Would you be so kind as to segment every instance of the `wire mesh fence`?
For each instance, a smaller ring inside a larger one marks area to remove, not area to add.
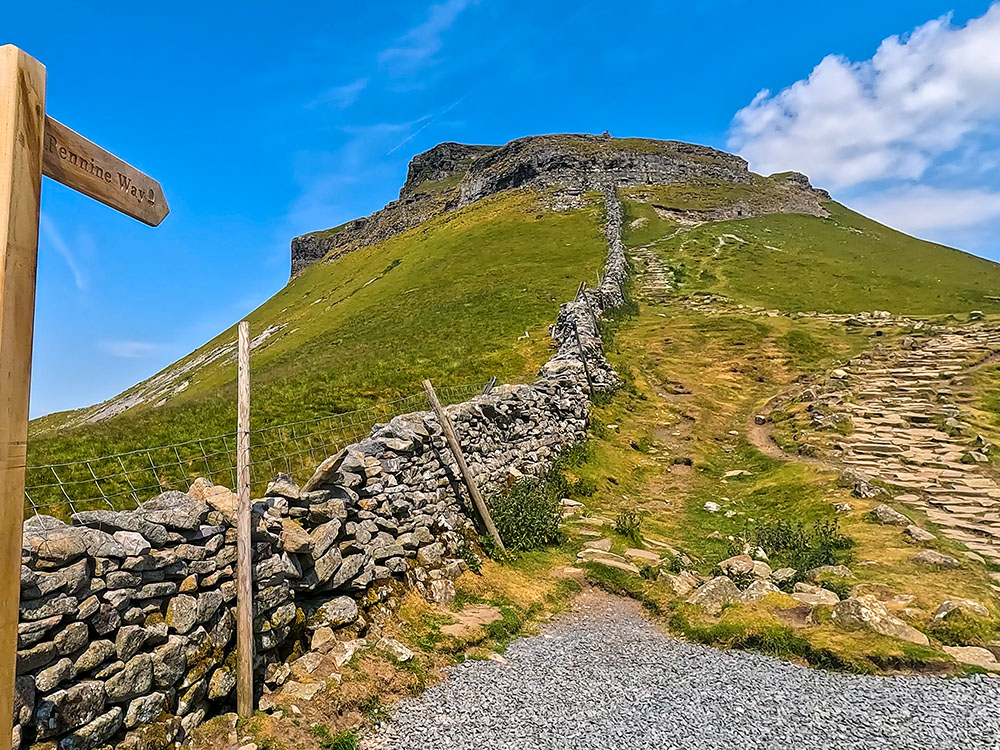
[[[185,491],[198,476],[234,489],[236,481],[236,435],[235,431],[227,434],[71,462],[26,467],[25,510],[27,515],[50,515],[65,519],[75,512],[102,509],[129,509],[168,489]],[[251,430],[251,484],[253,492],[261,492],[276,473],[283,472],[298,477],[307,477],[322,460],[339,450],[368,436],[372,427],[399,415],[428,409],[427,396],[423,392],[395,400],[383,402],[354,411]],[[484,390],[482,383],[437,387],[438,399],[449,404],[465,400]]]

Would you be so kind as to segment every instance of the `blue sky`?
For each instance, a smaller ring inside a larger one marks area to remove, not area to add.
[[[146,227],[48,180],[43,187],[32,416],[100,401],[159,370],[239,319],[286,283],[290,237],[370,213],[397,196],[410,156],[445,140],[499,144],[519,136],[550,132],[595,132],[687,140],[739,151],[759,170],[798,169],[851,205],[917,234],[1000,259],[1000,180],[996,175],[1000,113],[1000,13],[987,2],[844,2],[829,4],[736,2],[540,3],[516,0],[356,3],[100,3],[83,12],[80,4],[53,0],[43,10],[24,2],[5,9],[2,40],[19,45],[48,66],[48,113],[160,180],[173,211],[157,230]]]

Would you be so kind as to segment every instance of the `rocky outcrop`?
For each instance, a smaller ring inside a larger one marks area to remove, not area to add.
[[[48,515],[31,518],[24,528],[15,717],[15,745],[74,750],[104,746],[149,750],[180,741],[207,716],[230,707],[234,699],[236,497],[230,490],[199,478],[186,492],[168,490],[130,511],[90,510],[73,514],[70,526]],[[324,460],[302,486],[280,474],[252,507],[255,673],[303,701],[322,688],[286,680],[305,656],[290,666],[283,662],[297,645],[331,655],[339,668],[374,635],[383,646],[405,657],[402,645],[381,638],[380,625],[393,592],[410,586],[438,603],[454,599],[452,579],[466,567],[458,552],[476,536],[456,465],[433,412],[415,412],[373,427],[368,438]],[[543,475],[564,448],[584,435],[589,409],[589,390],[580,348],[586,352],[589,377],[596,389],[611,389],[619,380],[603,354],[594,316],[622,302],[626,268],[620,233],[622,212],[612,188],[607,193],[609,254],[600,287],[562,306],[552,334],[558,349],[531,384],[500,386],[467,402],[447,407],[475,480],[485,492],[502,488],[513,475]]]
[[[576,195],[610,186],[633,187],[687,183],[728,183],[748,186],[744,196],[700,215],[701,221],[742,218],[768,213],[799,212],[826,216],[821,202],[830,198],[825,191],[814,189],[805,176],[791,171],[766,179],[749,172],[745,159],[708,147],[675,141],[568,134],[522,137],[500,147],[443,143],[413,158],[399,198],[377,212],[335,228],[293,238],[291,249],[292,277],[320,258],[332,260],[361,247],[377,243],[433,217],[506,190],[518,188],[553,189]]]

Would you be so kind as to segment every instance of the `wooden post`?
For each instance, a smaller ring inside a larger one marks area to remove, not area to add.
[[[586,354],[579,336],[577,325],[573,322],[572,327],[582,362],[586,379],[590,394],[592,400],[595,396],[595,390],[589,371]]]
[[[239,717],[250,717],[254,710],[253,664],[254,658],[253,611],[251,522],[250,487],[250,438],[249,423],[250,419],[249,338],[249,323],[241,320],[238,327],[238,415],[237,438],[237,544],[238,548],[237,569],[237,707]]]
[[[12,747],[14,686],[19,612],[20,573],[29,396],[44,125],[45,67],[13,45],[0,46],[0,236],[4,242],[0,250],[0,602],[0,737],[0,748]]]
[[[599,319],[593,308],[589,299],[584,289],[583,298],[595,327],[595,335],[600,336]]]
[[[578,301],[581,295],[585,288],[586,283],[585,281],[581,281],[576,294],[574,301]]]
[[[424,380],[423,385],[429,401],[438,419],[450,448],[458,464],[461,475],[479,515],[487,530],[501,550],[505,550],[503,542],[494,524],[488,509],[477,487],[465,460],[453,426],[450,419],[439,402],[430,380]]]

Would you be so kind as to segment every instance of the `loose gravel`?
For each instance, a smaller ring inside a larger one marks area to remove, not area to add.
[[[575,613],[549,627],[543,634],[515,642],[504,655],[507,662],[469,661],[452,669],[446,681],[399,705],[391,720],[363,744],[371,750],[548,750],[608,750],[614,748],[672,750],[822,749],[969,750],[1000,747],[1000,680],[984,676],[961,679],[913,677],[864,677],[813,670],[754,653],[721,651],[671,638],[645,619],[632,603],[596,593],[583,594]]]

